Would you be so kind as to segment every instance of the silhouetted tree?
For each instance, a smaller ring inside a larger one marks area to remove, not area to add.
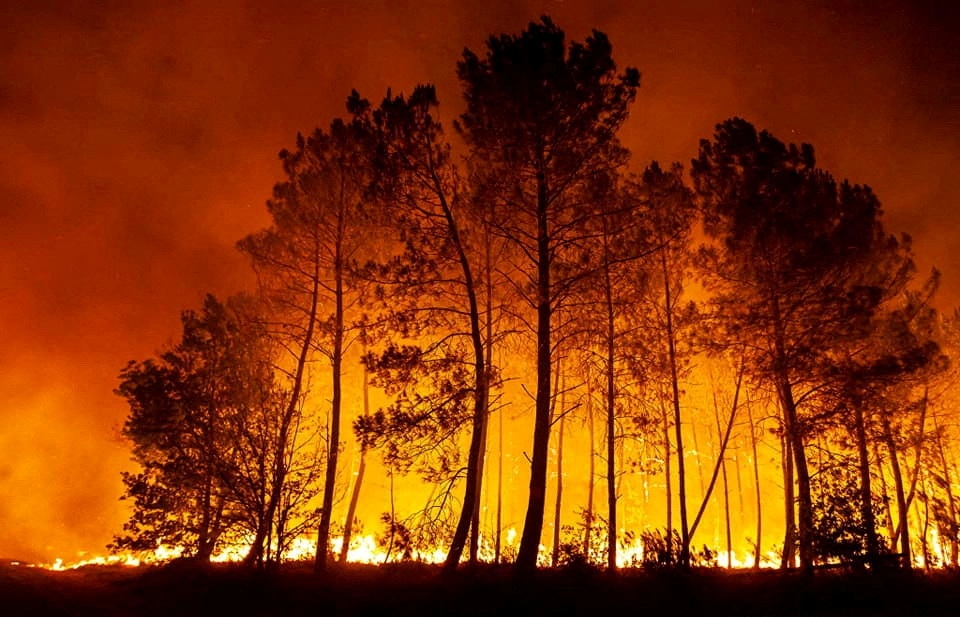
[[[129,534],[116,540],[114,547],[150,551],[161,545],[182,547],[203,561],[210,558],[224,533],[242,526],[254,533],[275,523],[262,509],[264,491],[272,486],[263,468],[279,455],[278,444],[268,432],[284,394],[273,377],[274,351],[264,339],[261,324],[251,314],[249,299],[235,297],[224,303],[208,295],[201,311],[182,312],[183,339],[156,359],[130,363],[123,371],[117,393],[125,398],[131,409],[121,433],[133,443],[133,454],[143,471],[124,474],[126,497],[133,500],[133,516],[125,527]],[[283,495],[290,487],[282,485],[276,489]],[[255,426],[255,433],[245,433],[248,426]]]
[[[637,378],[645,381],[656,400],[653,405],[661,407],[665,436],[664,440],[668,512],[673,498],[670,489],[670,450],[668,421],[672,419],[677,457],[677,495],[679,503],[681,551],[677,557],[681,565],[689,565],[689,530],[687,508],[685,451],[682,428],[681,397],[681,380],[688,371],[693,337],[689,335],[697,318],[695,307],[683,301],[684,285],[690,259],[690,239],[697,214],[691,190],[684,184],[681,167],[677,165],[666,171],[654,162],[644,172],[639,181],[628,182],[625,188],[627,199],[637,202],[637,209],[644,220],[645,242],[649,249],[644,259],[633,268],[636,281],[633,286],[641,300],[633,316],[632,346],[635,350],[632,368]],[[667,536],[672,538],[672,525],[668,513]],[[666,411],[664,397],[669,400],[670,414]]]
[[[470,148],[484,198],[494,199],[491,223],[498,234],[513,244],[519,256],[514,265],[517,290],[535,311],[537,382],[529,502],[516,566],[523,571],[533,569],[537,561],[545,506],[547,462],[550,427],[552,314],[577,277],[578,269],[568,258],[582,253],[576,245],[584,233],[583,223],[595,214],[584,203],[587,185],[597,173],[607,173],[623,164],[626,154],[616,141],[616,132],[625,119],[639,81],[639,73],[632,68],[617,76],[607,36],[597,31],[583,43],[566,44],[564,33],[546,16],[518,35],[502,35],[488,39],[486,55],[482,58],[467,49],[457,67],[467,105],[458,125]]]
[[[436,417],[445,416],[446,420],[433,425],[440,433],[415,431],[421,443],[450,438],[467,420],[461,416],[464,395],[470,397],[470,443],[466,467],[464,496],[447,559],[448,569],[457,566],[472,526],[471,559],[475,560],[479,521],[473,521],[480,495],[492,368],[489,364],[490,327],[484,337],[484,315],[479,239],[483,233],[468,190],[454,162],[440,122],[435,117],[439,103],[433,86],[418,86],[409,98],[388,95],[376,110],[364,116],[366,129],[376,142],[371,163],[376,174],[371,190],[385,217],[393,221],[401,248],[385,263],[369,267],[381,287],[381,307],[385,315],[377,319],[380,338],[403,341],[406,370],[397,371],[395,347],[390,347],[378,358],[370,354],[367,359],[378,374],[378,382],[402,396],[388,415],[381,414],[376,422],[366,420],[356,425],[370,442],[391,439],[390,435],[409,442],[411,424],[423,420],[423,428],[432,424]],[[425,378],[433,372],[452,371],[444,384],[459,388],[455,393],[443,391],[410,399],[405,396],[419,383],[415,377]],[[471,375],[461,374],[460,362],[470,364]],[[448,470],[459,477],[460,468]]]
[[[893,541],[904,556],[903,563],[909,568],[912,563],[909,531],[908,512],[916,492],[924,444],[927,413],[929,406],[928,385],[931,378],[946,368],[946,359],[934,337],[936,313],[928,303],[936,288],[938,278],[935,274],[920,291],[905,291],[877,317],[868,337],[853,351],[847,350],[839,360],[837,368],[841,390],[838,394],[840,409],[853,411],[861,485],[860,501],[866,528],[867,558],[873,560],[880,551],[873,516],[867,509],[873,498],[867,440],[882,443],[885,447],[893,481],[898,514]],[[913,471],[906,470],[908,450],[911,446],[914,451]]]
[[[924,503],[929,519],[931,514],[939,535],[945,563],[955,568],[960,560],[960,503],[952,485],[958,476],[955,455],[955,442],[956,390],[960,373],[960,310],[955,310],[947,315],[937,314],[933,329],[934,337],[949,363],[944,370],[935,375],[925,384],[924,393],[930,407],[931,430],[925,436],[924,488],[919,496]],[[926,538],[924,533],[924,547],[926,547]]]
[[[619,186],[613,184],[615,178],[598,174],[590,200],[598,215],[584,225],[591,232],[581,241],[589,254],[579,259],[584,278],[573,290],[577,293],[559,309],[569,314],[579,330],[573,333],[578,347],[587,355],[585,366],[594,365],[602,378],[595,386],[602,396],[606,430],[605,444],[608,527],[607,568],[614,569],[617,563],[618,495],[618,457],[622,463],[626,433],[622,425],[627,420],[639,433],[630,436],[642,438],[653,426],[646,408],[635,404],[637,400],[654,398],[659,417],[659,396],[638,396],[636,391],[655,391],[660,376],[656,364],[665,351],[650,341],[658,337],[662,325],[650,313],[658,310],[646,301],[651,295],[651,261],[655,253],[671,250],[665,244],[674,240],[666,235],[676,231],[666,229],[662,223],[667,210],[682,210],[683,204],[660,195],[652,198],[639,189],[641,182],[630,180]],[[649,171],[649,193],[668,193],[670,188],[654,187],[653,174],[664,175],[655,164]],[[681,195],[690,195],[680,182]]]
[[[882,231],[880,204],[868,187],[836,183],[828,173],[816,168],[811,145],[787,145],[736,117],[719,125],[712,141],[702,140],[698,158],[693,161],[692,176],[704,210],[704,229],[713,243],[701,253],[706,282],[728,335],[747,345],[749,372],[753,378],[773,385],[778,395],[786,441],[791,455],[797,483],[799,556],[802,568],[811,567],[813,560],[810,476],[805,441],[813,429],[802,409],[810,391],[823,379],[819,371],[828,353],[843,341],[861,337],[884,294],[865,281],[876,256],[899,242]]]
[[[637,224],[638,212],[633,201],[628,199],[614,199],[612,195],[599,194],[593,198],[605,205],[608,200],[615,202],[602,208],[601,216],[597,217],[596,246],[599,262],[594,276],[588,278],[594,285],[587,285],[584,321],[588,330],[593,332],[592,339],[599,349],[598,357],[604,378],[602,387],[605,415],[606,435],[607,533],[607,568],[612,571],[617,565],[617,537],[618,529],[617,456],[618,416],[624,415],[623,403],[626,352],[622,343],[628,327],[626,314],[643,290],[627,268],[630,263],[637,260],[647,250],[645,230]],[[590,286],[597,297],[590,301]],[[591,319],[588,314],[594,314],[600,319]]]
[[[322,572],[326,564],[340,444],[343,357],[348,343],[349,326],[345,316],[357,297],[351,292],[348,266],[363,243],[363,203],[367,181],[362,134],[354,123],[334,120],[327,131],[316,129],[308,138],[298,135],[296,150],[279,153],[287,179],[274,187],[274,198],[267,203],[273,226],[241,241],[240,249],[249,255],[260,278],[261,291],[271,304],[274,327],[271,332],[289,352],[290,395],[281,431],[288,432],[294,428],[310,362],[318,352],[329,359],[331,368],[331,392],[324,486],[315,567]],[[279,493],[270,497],[268,510],[276,510]]]

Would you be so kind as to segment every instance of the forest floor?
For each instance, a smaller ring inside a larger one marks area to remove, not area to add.
[[[796,572],[699,570],[689,572],[628,570],[612,576],[591,569],[575,568],[539,571],[535,576],[519,580],[508,566],[484,566],[444,576],[437,567],[414,564],[334,567],[323,577],[314,577],[310,564],[288,564],[273,572],[254,572],[232,564],[201,567],[185,563],[151,567],[93,566],[58,572],[0,562],[0,614],[6,617],[35,616],[173,617],[211,615],[246,616],[463,616],[646,615],[763,616],[912,617],[930,615],[960,615],[960,572],[819,571],[808,576]]]

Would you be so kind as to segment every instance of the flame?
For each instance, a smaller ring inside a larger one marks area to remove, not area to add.
[[[123,553],[96,556],[69,561],[57,557],[52,563],[32,564],[11,561],[11,565],[42,568],[54,571],[65,571],[90,566],[138,567],[142,565],[161,564],[181,557],[185,551],[182,547],[161,546],[148,553]],[[389,561],[398,561],[402,556],[395,550],[389,555],[373,535],[356,535],[352,537],[347,556],[348,563],[381,565]],[[301,562],[313,560],[316,554],[316,541],[301,536],[295,539],[282,557],[282,562]],[[642,566],[644,552],[642,542],[639,538],[630,543],[618,545],[617,560],[618,569]],[[739,553],[735,550],[728,553],[720,550],[715,553],[716,563],[720,568],[748,569],[753,567],[754,557],[752,552],[746,551]],[[250,545],[241,543],[225,548],[211,557],[213,563],[241,562],[247,553]],[[414,552],[414,561],[431,564],[442,563],[446,557],[446,548],[437,547]],[[760,568],[780,568],[780,556],[773,550],[760,555]],[[933,567],[942,566],[936,558],[941,554],[940,539],[934,530],[931,537],[929,551]],[[481,538],[479,556],[480,561],[492,563],[494,559],[493,549]],[[512,527],[504,531],[503,546],[516,547],[519,533]],[[543,568],[550,564],[550,550],[541,544],[538,561]],[[336,536],[331,538],[331,551],[334,556],[339,556],[344,538]],[[922,555],[917,555],[914,562],[918,565],[925,566]]]
[[[152,552],[131,553],[127,552],[69,560],[58,558],[51,563],[31,564],[11,562],[15,565],[22,565],[57,571],[63,571],[90,566],[108,566],[137,567],[143,565],[164,563],[181,557],[185,551],[182,547],[159,546]],[[395,550],[390,556],[372,534],[352,537],[347,556],[347,562],[379,565],[385,563],[388,559],[397,560],[401,557]],[[284,553],[281,560],[285,562],[305,561],[312,560],[316,554],[316,541],[301,537],[295,539],[288,550]],[[211,557],[211,562],[219,563],[241,562],[249,550],[249,543],[240,543],[226,547]],[[415,560],[426,563],[441,563],[446,557],[446,549],[437,547],[422,551],[415,552]],[[331,550],[334,555],[339,555],[343,541],[342,537],[331,537]]]
[[[129,554],[120,554],[118,555],[97,556],[87,559],[83,559],[72,562],[66,562],[61,558],[57,558],[52,564],[40,564],[32,567],[38,567],[55,571],[63,571],[80,568],[86,566],[105,566],[138,567],[143,563],[140,558]],[[15,564],[18,565],[27,565],[25,564]]]

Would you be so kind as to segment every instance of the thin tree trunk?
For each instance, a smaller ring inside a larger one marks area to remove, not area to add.
[[[679,375],[673,317],[673,300],[665,246],[661,251],[661,265],[664,284],[664,296],[665,318],[668,358],[671,375],[672,398],[676,444],[675,449],[677,454],[678,498],[681,532],[681,542],[680,565],[687,568],[690,564],[690,536],[688,524],[686,489],[686,481],[680,400]],[[703,480],[701,467],[701,485]]]
[[[930,500],[928,495],[928,498],[923,500],[924,504],[923,529],[921,545],[924,563],[924,569],[929,570],[931,566],[930,560],[928,540],[929,528],[929,502]],[[926,495],[927,491],[926,486],[926,480],[924,476],[922,487],[922,489]]]
[[[480,535],[480,517],[483,477],[486,466],[486,455],[488,436],[489,417],[491,412],[490,381],[489,376],[484,380],[487,391],[485,395],[486,409],[485,419],[482,424],[481,444],[478,464],[479,472],[477,482],[469,549],[469,563],[477,564]],[[493,368],[493,272],[491,248],[491,238],[488,231],[484,244],[486,289],[484,326],[485,332],[485,369],[489,372]]]
[[[285,465],[287,440],[289,436],[290,425],[297,410],[303,390],[304,376],[310,350],[313,344],[319,306],[320,280],[320,251],[319,240],[315,240],[313,266],[311,282],[311,297],[305,332],[301,342],[290,395],[282,416],[277,438],[277,449],[273,474],[273,483],[270,489],[263,517],[259,524],[249,551],[242,562],[247,565],[262,563],[264,551],[264,541],[268,534],[281,494],[286,473]]]
[[[926,415],[928,404],[928,393],[925,388],[924,396],[922,402],[915,451],[915,457],[911,476],[910,487],[907,492],[905,501],[908,512],[911,507],[916,491],[917,482],[920,472],[922,461],[922,457],[924,438],[924,432]]]
[[[808,571],[813,567],[813,539],[812,534],[813,518],[810,479],[803,439],[802,430],[798,420],[797,407],[789,374],[789,365],[786,344],[786,335],[780,309],[779,299],[775,297],[771,301],[774,330],[775,362],[774,378],[783,413],[784,427],[793,457],[795,467],[798,510],[797,523],[797,536],[801,569]]]
[[[724,460],[722,464],[722,474],[724,489],[724,506],[725,530],[727,554],[727,568],[732,568],[732,535],[729,496],[729,488],[726,461]]]
[[[331,352],[332,374],[332,390],[330,424],[324,486],[314,568],[316,573],[322,573],[326,568],[329,552],[329,535],[337,476],[340,445],[340,432],[342,397],[342,368],[344,348],[344,279],[343,246],[346,222],[344,176],[341,172],[341,189],[335,242],[334,265],[334,298],[335,302],[333,344]]]
[[[210,536],[212,512],[212,490],[213,476],[208,468],[205,474],[202,498],[201,523],[197,541],[197,552],[196,556],[199,561],[205,562],[209,561],[213,551],[214,546]],[[207,448],[212,447],[212,444],[208,444]]]
[[[898,529],[899,551],[903,556],[903,566],[908,569],[912,567],[912,560],[909,533],[908,514],[903,479],[895,444],[889,422],[885,415],[881,414],[881,425],[883,432],[883,440],[888,450],[898,509]]]
[[[588,563],[592,562],[591,555],[593,522],[595,517],[594,512],[595,470],[595,428],[593,410],[593,391],[589,365],[587,365],[587,374],[586,378],[587,388],[586,415],[587,414],[589,446],[587,503],[583,545],[583,553]]]
[[[561,515],[563,487],[563,450],[565,419],[566,415],[561,415],[558,435],[557,458],[557,484],[554,513],[553,540],[551,564],[555,568],[558,564],[560,547]],[[563,396],[561,393],[561,404],[560,413],[564,414],[564,406],[562,400]]]
[[[484,420],[481,427],[480,450],[478,462],[478,466],[481,471],[476,483],[475,495],[472,514],[471,529],[469,544],[469,553],[468,562],[471,564],[476,564],[478,560],[478,555],[480,539],[480,516],[482,492],[482,486],[483,476],[482,471],[485,467],[485,459],[487,444],[488,421]],[[489,414],[489,403],[488,401],[487,414]]]
[[[666,520],[666,542],[670,562],[672,563],[674,556],[672,503],[673,499],[672,491],[671,462],[671,454],[669,430],[669,418],[666,407],[661,396],[660,401],[664,446],[665,484]]]
[[[800,569],[809,570],[813,567],[812,525],[812,505],[810,483],[810,479],[802,437],[797,418],[797,412],[793,394],[792,385],[782,376],[778,384],[778,388],[784,411],[787,436],[790,442],[790,450],[793,456],[794,470],[796,475],[798,512],[796,533],[800,563]]]
[[[503,410],[501,409],[498,415],[498,476],[497,495],[496,518],[495,551],[494,560],[498,565],[501,561],[502,537],[502,519],[503,475]]]
[[[756,527],[756,537],[754,551],[754,560],[753,569],[760,569],[762,538],[762,496],[760,483],[759,466],[757,446],[757,439],[754,422],[752,414],[752,401],[748,400],[747,405],[753,463],[755,490],[755,502],[757,522]]]
[[[866,556],[868,563],[875,565],[879,550],[879,546],[872,506],[872,496],[871,479],[865,421],[861,403],[855,398],[852,402],[854,409],[854,424],[857,447],[859,468],[861,479],[860,485],[861,489],[860,499],[861,515],[865,528]]]
[[[724,492],[724,508],[725,534],[727,554],[727,568],[732,567],[732,539],[730,513],[729,498],[729,491],[726,461],[726,457],[724,452],[720,452],[719,457],[723,482]],[[725,440],[721,427],[719,414],[720,414],[719,406],[717,402],[715,385],[712,385],[713,393],[713,401],[715,412],[715,417],[718,439]],[[724,440],[724,448],[727,444]]]
[[[347,514],[339,560],[340,563],[346,563],[350,544],[352,537],[352,533],[359,496],[365,472],[365,450],[361,449],[360,454],[360,458],[357,472],[352,491]]]
[[[389,484],[390,512],[390,521],[388,530],[390,535],[388,544],[383,563],[388,563],[390,559],[394,546],[395,540],[396,514],[395,503],[394,480],[394,473],[392,468],[388,468]]]
[[[883,463],[880,444],[874,441],[874,457],[876,461],[876,465],[881,488],[881,496],[886,516],[887,536],[892,544],[891,549],[895,548],[897,536],[888,488]]]
[[[909,524],[909,513],[912,507],[922,463],[922,451],[924,430],[927,407],[927,394],[925,390],[920,416],[918,432],[916,440],[917,444],[915,448],[915,458],[909,488],[906,492],[904,503],[907,514],[906,518],[901,520],[898,516],[898,524],[893,537],[902,537],[901,526],[904,520]],[[919,521],[920,516],[919,508],[917,508],[917,516]]]
[[[957,515],[954,497],[952,490],[952,480],[950,470],[943,445],[943,435],[940,431],[936,415],[933,415],[934,429],[939,456],[942,466],[942,470],[944,481],[944,488],[946,495],[951,530],[957,529]],[[958,545],[956,532],[952,531],[948,536],[950,543],[950,565],[956,568],[958,561]]]
[[[476,561],[476,544],[479,534],[479,520],[474,520],[475,509],[481,494],[489,394],[488,371],[481,327],[477,289],[473,273],[459,229],[436,172],[434,162],[431,155],[430,163],[433,183],[444,217],[449,235],[459,262],[468,302],[474,381],[472,430],[468,458],[464,497],[458,523],[443,568],[448,571],[454,570],[459,563],[469,530],[472,526],[476,529],[470,551],[471,560]]]
[[[950,500],[948,507],[949,511],[952,512],[951,519],[951,528],[948,537],[950,540],[951,560],[951,564],[956,566],[958,559],[958,543],[957,532],[958,522],[957,517],[959,513],[956,510],[955,499],[951,487],[947,495]],[[952,472],[952,477],[957,478],[957,468],[955,459],[952,455],[948,465]]]
[[[690,538],[692,539],[701,521],[713,490],[720,473],[726,451],[735,421],[744,370],[744,364],[741,362],[734,394],[730,416],[720,445],[716,463],[713,470],[709,484],[705,490],[703,498],[696,516],[690,528]]]
[[[609,266],[610,259],[607,241],[607,222],[604,218],[604,285],[606,317],[606,422],[608,509],[608,550],[607,569],[613,572],[617,566],[617,501],[615,435],[616,424],[615,389],[615,317],[612,294],[612,283]]]
[[[796,547],[796,534],[793,459],[790,442],[784,430],[781,436],[781,443],[782,465],[784,477],[784,489],[785,523],[783,555],[781,562],[781,569],[791,569],[795,567]]]
[[[345,522],[341,550],[339,558],[340,563],[345,563],[347,560],[353,525],[360,492],[365,471],[365,458],[366,450],[361,447],[359,464],[356,478],[354,482]],[[363,374],[362,392],[363,412],[364,417],[369,416],[369,372],[364,365]],[[366,348],[364,345],[364,353]]]
[[[482,351],[482,344],[477,339],[474,346],[479,346],[478,355],[475,355],[475,370],[474,375],[476,386],[474,405],[473,427],[469,452],[465,492],[459,520],[444,566],[447,571],[454,570],[459,563],[474,517],[474,509],[481,484],[480,476],[482,472],[481,465],[484,446],[487,405],[487,378]],[[476,338],[479,339],[479,325],[476,329]]]
[[[537,292],[536,297],[537,307],[537,386],[535,398],[534,434],[528,505],[516,563],[517,572],[532,573],[536,568],[542,531],[545,506],[547,465],[551,424],[550,410],[551,394],[551,340],[552,292],[550,274],[551,248],[548,227],[548,189],[544,172],[543,152],[540,152],[537,176]]]
[[[740,439],[738,434],[737,444],[733,458],[736,476],[737,486],[738,506],[739,506],[737,515],[738,521],[738,530],[741,534],[745,528],[745,515],[746,510],[744,500],[744,495],[740,452]]]

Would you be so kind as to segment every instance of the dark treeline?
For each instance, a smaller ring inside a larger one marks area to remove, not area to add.
[[[958,564],[951,356],[958,352],[957,315],[942,315],[931,304],[939,276],[915,273],[909,237],[884,230],[880,203],[869,187],[837,180],[816,165],[812,145],[787,144],[738,117],[721,122],[690,164],[635,166],[617,136],[641,84],[638,70],[616,66],[608,37],[596,31],[582,42],[571,42],[545,17],[519,34],[490,37],[480,55],[467,49],[456,66],[466,110],[449,128],[440,121],[438,93],[428,84],[374,103],[353,92],[344,117],[297,139],[294,149],[280,152],[284,175],[268,203],[272,225],[238,242],[257,274],[257,290],[223,300],[208,296],[200,310],[182,313],[182,340],[152,359],[127,365],[118,392],[131,406],[123,430],[141,470],[123,476],[133,516],[111,547],[142,552],[173,545],[204,561],[226,546],[244,546],[248,564],[276,563],[299,538],[316,539],[316,570],[347,557],[367,453],[378,455],[389,475],[419,473],[434,489],[417,515],[402,517],[385,497],[383,549],[399,559],[425,547],[445,547],[447,568],[478,560],[482,549],[481,495],[497,494],[491,558],[530,572],[541,562],[544,520],[553,509],[553,565],[575,559],[616,569],[625,538],[621,489],[629,466],[662,482],[665,518],[642,532],[645,564],[685,566],[711,561],[693,542],[709,504],[720,504],[730,564],[733,482],[743,503],[741,460],[750,463],[756,528],[750,538],[753,566],[760,566],[764,517],[782,517],[781,566],[805,568],[840,561],[866,565]],[[504,407],[532,407],[526,513],[515,555],[502,542]],[[561,539],[564,441],[576,437],[589,443],[588,498]],[[762,494],[759,446],[777,452],[779,495]],[[351,487],[340,456],[350,442],[360,450],[361,468]],[[360,358],[363,390],[345,384],[344,372]],[[363,411],[349,425],[344,394],[363,400]],[[339,556],[332,553],[333,534],[347,537]],[[692,489],[691,453],[695,455],[700,491]],[[557,461],[556,486],[549,488],[551,459]],[[343,520],[333,519],[349,488]],[[711,438],[713,454],[696,443]]]

